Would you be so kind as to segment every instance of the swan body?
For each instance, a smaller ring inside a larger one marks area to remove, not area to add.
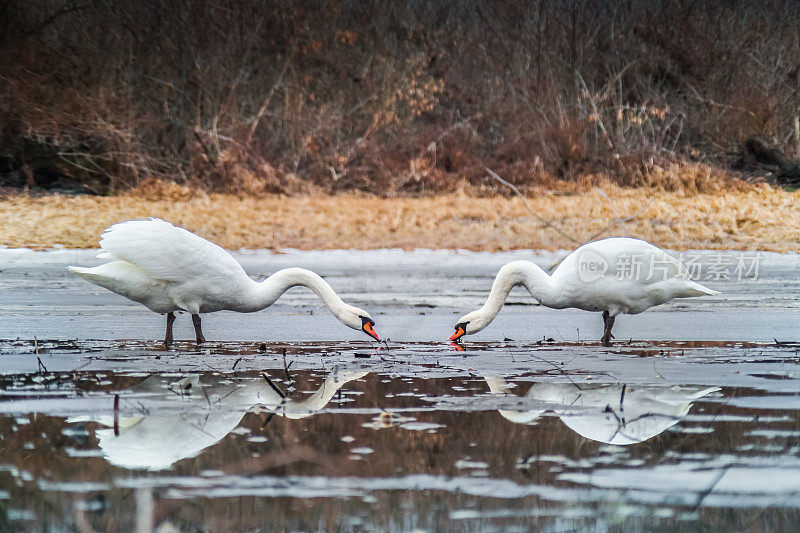
[[[142,304],[154,312],[167,315],[167,332],[164,344],[172,343],[172,324],[175,312],[184,311],[193,314],[198,343],[203,341],[199,314],[227,310],[241,312],[255,312],[270,306],[289,288],[301,285],[307,287],[317,294],[338,320],[349,327],[361,330],[379,341],[373,327],[375,323],[367,312],[346,304],[320,276],[311,271],[299,268],[288,268],[275,273],[264,281],[257,282],[249,277],[241,266],[226,250],[186,230],[159,219],[128,221],[116,224],[105,230],[100,241],[101,253],[97,256],[111,261],[96,267],[88,268],[69,266],[68,270],[95,284]]]
[[[524,396],[528,400],[548,405],[547,407],[528,411],[500,410],[500,415],[514,423],[529,424],[548,411],[554,412],[566,426],[585,438],[613,445],[629,445],[645,441],[665,431],[676,424],[688,414],[693,402],[719,390],[719,387],[653,386],[634,386],[616,383],[608,384],[577,385],[570,383],[534,383]],[[485,377],[491,392],[497,395],[514,396],[505,380],[495,377]]]
[[[602,342],[610,345],[611,331],[615,317],[621,314],[636,314],[674,299],[719,294],[690,279],[688,272],[677,260],[662,250],[642,240],[618,237],[605,239],[583,245],[568,255],[550,276],[536,264],[528,261],[514,261],[503,266],[498,273],[486,302],[483,307],[466,315],[460,319],[450,340],[455,340],[466,334],[476,333],[488,326],[502,308],[511,289],[519,285],[524,286],[542,305],[557,309],[572,308],[603,313],[606,327]]]
[[[367,374],[366,372],[346,372],[329,375],[317,391],[309,397],[296,400],[285,398],[265,380],[260,378],[243,378],[235,381],[225,376],[201,375],[190,375],[177,380],[157,374],[126,390],[120,403],[120,411],[116,419],[112,414],[70,417],[67,423],[95,422],[105,426],[94,430],[104,457],[112,464],[131,469],[161,470],[169,468],[177,461],[197,456],[205,449],[219,442],[239,425],[245,414],[255,406],[258,411],[265,411],[290,419],[299,419],[311,416],[323,408],[344,385]]]

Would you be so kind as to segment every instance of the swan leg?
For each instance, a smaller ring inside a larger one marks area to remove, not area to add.
[[[176,318],[174,313],[171,312],[166,315],[167,320],[166,331],[164,341],[164,345],[167,349],[171,346],[174,340],[173,335],[173,324]]]
[[[205,339],[201,327],[201,319],[199,314],[192,314],[192,319],[195,330],[196,336],[196,340],[197,344],[201,344],[205,342]]]
[[[611,339],[615,337],[611,333],[615,320],[615,317],[610,315],[609,311],[603,311],[604,329],[604,334],[601,340],[602,346],[611,346]]]

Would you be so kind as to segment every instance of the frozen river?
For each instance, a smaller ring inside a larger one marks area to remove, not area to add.
[[[98,264],[94,251],[0,251],[0,523],[17,530],[181,530],[469,530],[706,528],[711,529],[788,529],[800,519],[800,362],[797,326],[800,316],[800,257],[793,254],[748,254],[748,272],[735,271],[743,257],[737,253],[695,253],[702,283],[721,292],[719,296],[678,301],[616,322],[614,347],[601,347],[602,320],[598,314],[541,308],[521,288],[513,291],[508,305],[489,328],[466,339],[460,352],[446,342],[458,317],[483,303],[498,267],[512,259],[531,259],[547,269],[564,254],[524,252],[493,254],[420,251],[237,253],[248,273],[257,278],[288,266],[308,267],[322,274],[346,301],[370,311],[385,342],[380,345],[338,323],[307,289],[294,288],[272,308],[254,314],[216,313],[203,317],[207,344],[197,351],[189,317],[178,316],[175,349],[162,349],[164,318],[67,273],[64,266]]]
[[[345,301],[371,312],[380,336],[400,342],[440,341],[450,336],[457,318],[483,304],[499,266],[514,259],[529,259],[548,269],[566,254],[525,252],[499,254],[438,251],[304,252],[281,253],[243,252],[234,254],[252,277],[261,278],[289,265],[309,268],[322,274]],[[700,282],[723,293],[718,296],[676,301],[635,316],[619,316],[614,328],[616,339],[767,341],[793,339],[800,306],[800,256],[794,254],[719,252],[687,253],[687,258],[700,258]],[[66,272],[65,265],[93,266],[101,263],[94,251],[66,251],[40,252],[0,249],[0,334],[1,338],[84,339],[163,339],[164,320],[143,307]],[[292,288],[270,309],[251,314],[224,312],[204,316],[203,328],[208,340],[274,341],[361,340],[362,334],[340,326],[311,292],[304,288]],[[575,310],[552,310],[538,306],[522,287],[513,289],[506,307],[491,326],[468,341],[492,341],[507,338],[525,342],[551,338],[559,342],[598,340],[602,333],[601,315]],[[193,330],[188,316],[177,317],[175,339],[193,339]],[[744,256],[748,271],[736,272],[736,264]]]

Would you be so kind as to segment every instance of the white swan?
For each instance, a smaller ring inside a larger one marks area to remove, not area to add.
[[[547,411],[555,412],[564,424],[577,433],[589,439],[615,445],[630,445],[648,440],[675,425],[688,414],[693,402],[710,394],[719,391],[720,387],[660,386],[641,386],[616,383],[610,384],[543,383],[533,384],[523,398],[546,404],[540,408],[527,411],[509,410],[499,410],[500,415],[513,423],[530,424]],[[502,378],[486,376],[486,380],[492,394],[514,397],[507,382]]]
[[[155,375],[128,389],[120,397],[120,410],[116,419],[112,414],[70,417],[67,423],[96,422],[106,427],[96,429],[95,434],[104,457],[112,464],[131,469],[160,470],[170,468],[175,462],[198,455],[205,449],[220,441],[239,425],[243,417],[253,406],[289,419],[298,419],[310,417],[323,408],[346,383],[365,376],[367,372],[342,372],[328,376],[318,390],[309,397],[295,400],[283,397],[266,379],[250,377],[234,380],[227,376],[213,375],[190,375],[177,380],[173,377]]]
[[[630,238],[608,238],[584,245],[569,254],[550,276],[537,265],[528,261],[514,261],[503,266],[497,275],[486,303],[481,308],[462,317],[455,326],[455,332],[449,339],[454,341],[466,334],[473,334],[485,328],[501,310],[511,289],[518,285],[523,285],[540,304],[555,309],[572,308],[603,313],[605,328],[601,342],[606,346],[610,345],[615,317],[620,314],[637,314],[651,307],[679,298],[718,294],[719,293],[691,280],[686,269],[677,260],[658,248],[641,240]]]
[[[204,342],[199,314],[225,310],[241,312],[255,312],[271,306],[289,288],[300,285],[308,287],[320,297],[336,318],[349,327],[361,330],[375,339],[381,340],[374,329],[375,322],[367,312],[344,303],[327,283],[316,273],[300,268],[288,268],[277,272],[262,282],[252,280],[237,261],[224,249],[186,230],[159,219],[133,220],[112,225],[102,235],[100,243],[102,250],[98,257],[112,260],[98,267],[88,268],[71,266],[67,269],[91,282],[144,305],[154,312],[168,315],[164,345],[169,346],[173,341],[172,327],[176,311],[191,312],[198,344]]]

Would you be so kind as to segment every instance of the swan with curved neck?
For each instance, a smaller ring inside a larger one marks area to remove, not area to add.
[[[224,249],[186,230],[159,219],[125,221],[114,225],[103,232],[100,243],[102,250],[98,257],[111,260],[100,266],[89,268],[71,266],[67,269],[93,283],[141,304],[153,311],[167,316],[167,325],[164,343],[167,347],[173,343],[172,327],[176,311],[185,311],[192,315],[197,343],[205,342],[201,326],[200,314],[224,310],[243,312],[255,312],[271,306],[291,287],[304,286],[313,291],[330,310],[335,317],[348,327],[362,331],[376,340],[380,340],[374,328],[375,322],[367,312],[345,303],[321,277],[312,271],[299,268],[288,268],[275,273],[264,281],[258,282],[250,278],[238,262]]]
[[[603,345],[610,345],[615,317],[621,314],[637,314],[651,307],[665,303],[673,299],[717,294],[719,293],[691,280],[686,269],[677,260],[658,248],[641,240],[629,238],[609,238],[583,245],[567,256],[550,276],[534,263],[527,261],[514,261],[502,267],[496,277],[487,300],[481,308],[461,317],[450,340],[455,341],[465,335],[479,332],[489,325],[501,310],[510,291],[517,286],[523,286],[540,304],[554,309],[575,308],[588,311],[602,312],[604,321]]]
[[[620,383],[601,383],[585,384],[546,382],[534,383],[523,396],[515,396],[505,379],[493,376],[484,376],[492,394],[530,402],[534,408],[529,410],[498,410],[499,414],[509,421],[519,424],[531,424],[548,411],[555,413],[567,427],[585,438],[614,445],[630,445],[645,441],[665,431],[680,422],[688,413],[693,403],[712,393],[720,391],[719,387],[666,386],[662,385],[651,386],[631,385]]]
[[[265,379],[244,376],[233,379],[229,375],[203,374],[191,374],[176,380],[174,376],[152,375],[142,382],[127,389],[120,402],[114,413],[69,417],[66,423],[93,422],[102,425],[95,430],[100,450],[110,463],[127,468],[157,470],[169,468],[177,461],[198,455],[204,450],[220,441],[239,425],[248,411],[266,412],[290,419],[299,419],[313,416],[327,404],[344,385],[366,375],[366,372],[340,372],[327,376],[322,385],[308,397],[287,398]]]

